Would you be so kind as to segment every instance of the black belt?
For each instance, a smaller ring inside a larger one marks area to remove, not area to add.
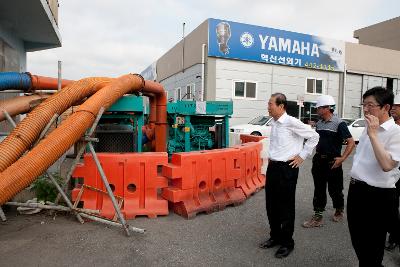
[[[336,157],[338,157],[332,154],[322,154],[317,152],[315,155],[320,158],[323,159],[332,159]]]
[[[365,182],[351,177],[350,182],[350,184],[354,184],[365,185],[369,185]]]
[[[271,160],[270,158],[269,163],[272,164],[288,164],[292,162],[294,160],[283,161],[279,161]]]

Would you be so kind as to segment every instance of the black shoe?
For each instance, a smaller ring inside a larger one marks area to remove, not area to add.
[[[396,242],[389,242],[389,244],[388,242],[386,246],[385,244],[385,250],[390,251],[392,251],[396,248],[397,244]]]
[[[290,247],[282,246],[276,251],[275,256],[277,258],[284,258],[286,257],[293,251],[294,247]]]
[[[259,245],[260,248],[265,249],[271,248],[279,244],[279,242],[277,240],[270,238],[269,239],[265,241]]]

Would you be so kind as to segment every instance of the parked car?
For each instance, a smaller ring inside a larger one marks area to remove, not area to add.
[[[230,127],[230,132],[245,134],[249,134],[259,136],[270,136],[271,128],[270,123],[271,125],[272,118],[271,116],[261,115],[251,120],[249,123],[245,124],[238,125]]]
[[[361,118],[360,119],[356,119],[350,122],[349,121],[348,128],[355,142],[358,143],[361,135],[365,128],[365,119]],[[342,118],[342,120],[346,121],[347,120]]]
[[[351,118],[341,118],[341,120],[345,122],[347,126],[351,124],[351,123],[355,121],[355,119]]]

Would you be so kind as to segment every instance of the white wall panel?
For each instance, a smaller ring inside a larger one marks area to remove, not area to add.
[[[361,103],[363,79],[363,75],[355,74],[347,74],[346,81],[345,90],[346,88],[345,97],[345,109],[343,117],[352,118],[359,118],[361,115],[360,103]]]
[[[284,93],[287,97],[289,101],[296,101],[299,96],[304,96],[305,101],[316,101],[318,95],[312,94],[305,94],[306,77],[323,79],[325,88],[338,102],[339,88],[339,73],[330,72],[300,68],[241,61],[221,59],[216,59],[216,100],[228,100],[230,95],[234,102],[234,113],[231,120],[231,124],[245,123],[255,116],[262,114],[266,114],[267,102],[270,97],[271,93],[280,92]],[[233,93],[233,81],[240,80],[257,82],[257,100],[239,100],[234,98]]]

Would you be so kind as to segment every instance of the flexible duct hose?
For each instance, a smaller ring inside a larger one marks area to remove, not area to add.
[[[5,111],[11,116],[15,116],[19,114],[22,114],[27,113],[42,102],[43,101],[51,95],[44,94],[46,95],[41,95],[33,94],[35,95],[24,96],[20,96],[0,101],[0,122],[6,119],[5,115],[3,111]]]
[[[6,90],[8,89],[27,90],[32,87],[31,86],[31,78],[29,74],[27,73],[7,72],[1,72],[0,75],[0,91]]]
[[[58,79],[54,78],[40,76],[28,74],[31,76],[31,86],[30,90],[40,90],[38,89],[45,90],[57,90],[58,88]],[[61,81],[61,88],[63,88],[70,84],[74,82],[75,81],[63,79]]]
[[[70,116],[57,128],[52,132],[28,153],[0,174],[0,206],[7,201],[30,184],[60,157],[66,151],[77,141],[79,140],[84,133],[93,123],[101,107],[108,108],[121,97],[126,93],[139,90],[143,87],[144,82],[141,76],[137,75],[125,75],[114,80],[96,93],[81,105],[75,113]]]
[[[156,115],[155,138],[156,143],[155,144],[155,152],[166,152],[167,148],[166,149],[167,131],[167,112],[166,105],[167,101],[166,92],[161,84],[152,81],[146,80],[145,85],[142,92],[150,93],[154,93],[156,96],[156,110],[157,108]]]
[[[43,90],[58,90],[58,79],[48,77],[33,75],[29,73],[7,72],[0,72],[0,91],[11,89],[21,90],[25,91],[42,89]],[[62,79],[61,82],[61,89],[73,82],[72,80],[68,80]]]
[[[0,144],[0,172],[3,171],[18,159],[36,140],[39,136],[41,132],[55,114],[61,114],[71,106],[80,100],[93,94],[112,80],[109,78],[85,78],[69,85],[47,99],[28,114],[26,118],[20,122],[14,130]]]

